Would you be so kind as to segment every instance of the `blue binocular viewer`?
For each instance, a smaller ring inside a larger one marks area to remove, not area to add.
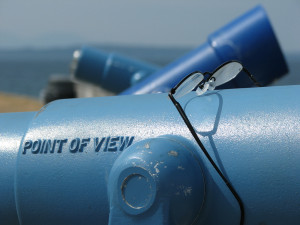
[[[212,71],[221,64],[229,60],[238,60],[253,73],[260,83],[264,86],[268,85],[288,72],[287,66],[271,25],[265,11],[261,6],[257,6],[218,30],[208,36],[207,42],[173,62],[163,68],[138,60],[113,53],[106,53],[92,48],[84,47],[79,51],[75,52],[74,57],[75,66],[73,76],[78,80],[95,84],[114,93],[120,93],[121,95],[136,94],[142,94],[160,92],[167,92],[187,74],[196,71]],[[250,87],[254,85],[243,76],[239,76],[238,78],[219,88],[235,88]]]

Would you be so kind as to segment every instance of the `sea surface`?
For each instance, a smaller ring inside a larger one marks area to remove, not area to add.
[[[14,50],[0,50],[0,92],[5,92],[25,95],[38,98],[42,89],[46,86],[51,75],[58,74],[68,76],[70,75],[70,65],[73,53],[76,49],[80,49],[80,46],[76,47],[72,47],[61,49],[52,49],[34,50],[30,49]],[[98,46],[99,49],[109,52],[115,52],[149,62],[162,66],[172,61],[189,51],[191,49],[185,48],[158,48],[136,47],[101,46]]]
[[[0,50],[0,92],[5,92],[25,95],[37,98],[39,98],[41,90],[46,86],[49,78],[53,74],[61,74],[66,76],[70,76],[70,65],[73,53],[76,49],[80,49],[80,46],[69,47],[69,48],[33,50],[32,49],[12,50]],[[163,66],[181,56],[191,50],[193,48],[164,48],[130,47],[108,46],[98,46],[96,47],[108,52],[112,51],[159,65]],[[287,85],[300,84],[300,53],[296,52],[297,53],[285,53],[286,58],[290,69],[290,73],[281,79],[276,81],[274,85]]]

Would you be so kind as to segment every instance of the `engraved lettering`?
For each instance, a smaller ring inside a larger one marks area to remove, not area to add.
[[[99,152],[100,149],[102,145],[106,138],[105,137],[101,138],[100,142],[98,137],[96,138],[94,138],[94,144],[95,152]]]
[[[107,150],[108,145],[110,140],[110,137],[107,137],[106,139],[106,143],[103,151],[106,152]]]
[[[73,139],[71,142],[70,147],[69,149],[71,153],[76,153],[78,151],[80,143],[80,139],[79,138],[75,138],[77,139]]]
[[[28,141],[26,141],[24,145],[23,153],[21,154],[26,154],[27,150],[31,149],[32,145],[32,141],[30,140]]]
[[[35,141],[34,140],[33,145],[32,150],[31,150],[33,154],[35,154],[39,153],[41,144],[41,140],[39,139]]]
[[[30,140],[24,141],[24,145],[22,154],[27,154],[29,150],[33,154],[39,154],[37,153],[44,154],[50,153],[52,154],[56,152],[61,154],[63,150],[69,148],[69,152],[74,153],[80,152],[84,152],[88,148],[92,138],[75,138],[71,140],[71,141],[69,146],[65,145],[68,143],[68,139],[44,139]],[[134,136],[110,136],[106,137],[99,137],[93,138],[94,142],[94,151],[98,153],[101,149],[104,152],[113,152],[122,151],[128,147],[132,144],[134,140]]]
[[[56,144],[57,140],[55,138],[54,140],[51,151],[50,152],[50,153],[54,153],[55,151]],[[51,142],[50,141],[50,143],[51,143]]]
[[[62,151],[63,145],[67,143],[68,139],[64,139],[62,140],[57,140],[57,143],[59,143],[59,145],[57,153],[61,153]]]
[[[124,149],[128,147],[133,143],[134,137],[135,136],[128,137],[130,136],[125,136],[127,137],[122,136],[120,142],[120,144],[119,151],[123,151]]]
[[[82,139],[80,147],[79,152],[83,152],[84,149],[90,141],[90,138],[84,138],[86,139]]]
[[[43,149],[45,150],[43,151],[46,155],[48,152],[49,150],[49,153],[54,153],[54,150],[56,141],[55,139],[52,146],[51,141],[51,140],[47,139],[49,140],[45,140],[45,143]]]
[[[47,140],[43,140],[42,143],[42,145],[39,152],[41,154],[45,153],[44,152],[44,148],[46,141]]]
[[[113,137],[111,138],[109,143],[108,144],[107,150],[110,151],[117,151],[118,149],[117,145],[117,141],[121,140],[120,139],[119,135],[118,137]]]

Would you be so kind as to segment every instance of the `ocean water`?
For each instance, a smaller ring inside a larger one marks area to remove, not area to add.
[[[64,74],[68,74],[68,60],[47,62],[38,60],[36,61],[12,61],[0,62],[0,80],[1,78],[0,87],[0,92],[6,92],[20,94],[28,95],[29,96],[38,97],[40,92],[42,88],[46,86],[50,75],[57,72]]]
[[[28,49],[18,50],[5,50],[0,51],[0,92],[5,92],[25,95],[39,98],[40,92],[47,84],[49,77],[53,74],[61,74],[67,76],[70,74],[69,66],[71,61],[74,50],[79,49],[79,47],[72,47],[64,49],[32,50]],[[156,48],[134,47],[102,46],[98,47],[107,51],[113,51],[163,66],[179,57],[189,51],[192,48]],[[300,84],[300,53],[287,53],[285,55],[291,72],[286,76],[274,83],[274,85],[287,85]]]
[[[38,98],[42,89],[46,86],[49,79],[52,74],[59,74],[69,76],[70,74],[70,65],[73,53],[76,49],[80,49],[80,47],[71,47],[64,49],[30,50],[31,49],[15,50],[0,50],[0,92],[5,92],[25,95]],[[101,46],[100,49],[110,52],[111,51],[117,52],[121,54],[147,61],[162,66],[172,61],[190,50],[187,48],[157,48],[135,47],[102,46]]]

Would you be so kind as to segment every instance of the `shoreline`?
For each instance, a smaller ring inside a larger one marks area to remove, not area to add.
[[[38,111],[43,105],[38,99],[32,98],[31,97],[14,94],[9,94],[4,92],[0,92],[0,113],[17,112],[36,111]]]

